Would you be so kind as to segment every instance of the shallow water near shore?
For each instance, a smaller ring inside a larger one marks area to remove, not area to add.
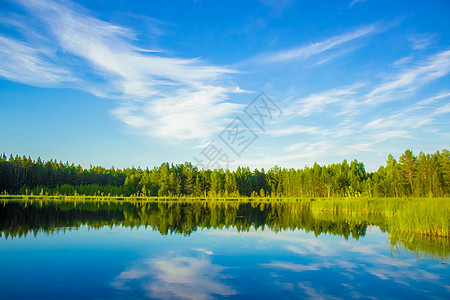
[[[244,299],[307,298],[448,298],[450,294],[450,271],[448,267],[448,239],[436,239],[417,236],[402,236],[390,231],[384,219],[364,217],[350,218],[344,216],[314,213],[301,203],[282,204],[216,203],[147,203],[143,204],[117,203],[110,204],[100,203],[46,203],[8,202],[0,206],[1,223],[0,254],[2,299],[115,299],[170,298],[195,299],[228,298]]]

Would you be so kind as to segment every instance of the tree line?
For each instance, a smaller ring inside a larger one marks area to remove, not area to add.
[[[4,154],[0,156],[0,194],[47,195],[123,196],[198,197],[294,197],[303,198],[326,197],[356,197],[360,196],[373,197],[442,197],[450,195],[450,152],[445,149],[432,154],[426,154],[422,152],[416,157],[411,150],[406,150],[397,161],[391,154],[384,165],[375,172],[367,172],[363,163],[356,160],[322,166],[316,163],[311,167],[300,169],[274,167],[268,170],[251,170],[247,167],[239,167],[235,170],[207,170],[199,169],[189,162],[182,164],[175,164],[164,163],[152,169],[132,168],[120,169],[92,166],[85,168],[72,164],[59,162],[55,160],[43,161],[39,158],[35,161],[29,157],[12,156],[8,157]]]

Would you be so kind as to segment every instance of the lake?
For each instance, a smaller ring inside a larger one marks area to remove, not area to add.
[[[245,203],[221,201],[173,202],[168,201],[152,202],[73,202],[35,201],[0,201],[0,277],[1,299],[209,299],[220,298],[247,299],[361,298],[422,299],[450,299],[449,238],[432,238],[395,232],[386,218],[378,215],[365,215],[351,216],[342,214],[313,212],[304,202],[255,202]]]

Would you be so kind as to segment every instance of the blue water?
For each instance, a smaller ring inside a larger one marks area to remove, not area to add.
[[[215,298],[256,299],[353,298],[450,299],[450,272],[445,260],[433,258],[418,258],[409,251],[391,249],[387,235],[374,226],[369,226],[365,235],[357,240],[328,234],[315,235],[301,230],[274,232],[269,230],[251,229],[247,232],[239,232],[235,229],[200,229],[188,236],[178,234],[163,235],[149,227],[138,227],[106,226],[95,229],[83,226],[50,234],[42,233],[0,240],[0,299],[170,299],[211,299]]]
[[[0,205],[0,299],[207,299],[222,298],[245,299],[318,299],[322,298],[431,299],[450,299],[449,240],[398,233],[386,217],[365,215],[355,216],[312,212],[307,202],[281,202],[255,203],[223,202],[175,202],[171,201],[149,202],[85,202],[21,201],[5,200]]]

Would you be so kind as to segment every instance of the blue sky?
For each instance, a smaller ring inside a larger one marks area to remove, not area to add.
[[[91,163],[108,167],[153,166],[165,161],[177,163],[196,160],[210,142],[228,156],[230,169],[240,165],[268,168],[275,165],[300,168],[314,163],[327,164],[355,158],[365,163],[368,170],[374,170],[385,161],[389,152],[398,158],[404,150],[431,152],[449,148],[450,78],[450,3],[446,1],[295,1],[291,0],[231,1],[44,1],[19,0],[0,2],[0,152],[73,162],[87,166]],[[220,134],[237,116],[258,136],[238,157],[220,138]],[[262,90],[283,112],[271,117],[263,128],[258,127],[243,111]]]

